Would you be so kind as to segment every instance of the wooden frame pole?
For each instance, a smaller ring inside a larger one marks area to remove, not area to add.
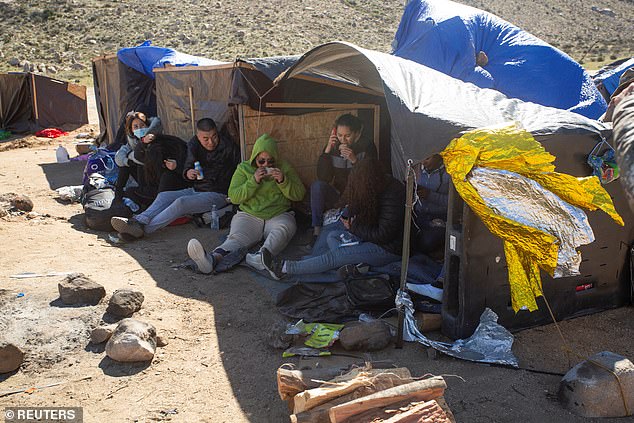
[[[192,134],[196,135],[196,124],[194,107],[193,96],[193,89],[190,85],[190,87],[188,87],[189,94],[190,112],[191,119],[192,125]]]
[[[402,256],[400,287],[400,291],[404,291],[406,286],[409,260],[410,240],[411,218],[412,218],[414,179],[413,162],[410,158],[407,163],[406,176],[406,198],[404,224]],[[401,304],[398,308],[398,330],[396,342],[396,348],[400,350],[403,346],[403,341],[404,321],[405,315],[404,306]]]

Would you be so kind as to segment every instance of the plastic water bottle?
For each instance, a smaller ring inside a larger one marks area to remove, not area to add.
[[[65,163],[70,161],[69,154],[66,148],[64,147],[60,144],[56,150],[56,158],[58,163]]]
[[[211,211],[210,228],[213,230],[218,230],[220,229],[219,222],[219,215],[215,204],[214,204]]]
[[[197,180],[202,180],[204,177],[203,171],[199,161],[196,161],[194,164],[194,168],[197,172]]]
[[[140,206],[135,202],[131,199],[127,197],[124,197],[123,200],[124,204],[134,213],[138,212],[140,210]]]

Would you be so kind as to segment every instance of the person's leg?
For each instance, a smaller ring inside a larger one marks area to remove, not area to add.
[[[299,261],[284,261],[282,269],[283,273],[291,275],[300,274],[320,273],[328,270],[335,269],[347,264],[367,263],[371,266],[382,266],[400,259],[400,256],[389,252],[375,244],[367,242],[363,242],[357,245],[344,247],[340,247],[331,250],[319,256]]]
[[[164,210],[179,198],[194,193],[193,188],[186,189],[175,191],[168,191],[160,192],[150,206],[143,212],[135,216],[135,220],[142,224],[147,225],[156,216]]]
[[[291,240],[295,233],[297,228],[295,218],[293,212],[285,212],[265,221],[264,234],[265,240],[262,248],[266,248],[274,256],[278,255],[288,244]]]
[[[199,270],[203,273],[211,273],[217,264],[229,253],[244,247],[248,248],[260,241],[263,233],[264,221],[247,213],[239,211],[232,219],[230,227],[230,232],[226,240],[220,245],[215,248],[211,253],[207,253],[201,243],[196,239],[191,239],[188,244],[187,250],[190,257],[196,264]]]
[[[192,188],[189,193],[178,198],[172,202],[169,206],[159,213],[148,222],[145,227],[145,233],[149,234],[168,225],[177,218],[187,215],[198,213],[203,213],[211,210],[214,203],[218,210],[226,205],[226,196],[222,194],[211,192],[195,192]]]
[[[329,248],[328,243],[329,234],[332,232],[340,232],[345,230],[344,224],[340,221],[324,226],[321,231],[314,244],[312,249],[311,254],[305,257],[306,258],[317,256],[323,254],[327,252]]]
[[[323,224],[323,215],[324,211],[333,206],[339,198],[339,194],[335,188],[326,182],[317,180],[312,183],[310,197],[312,226],[315,228],[321,228]]]

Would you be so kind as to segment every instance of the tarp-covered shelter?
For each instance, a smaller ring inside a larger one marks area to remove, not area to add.
[[[93,59],[93,75],[101,132],[99,138],[99,143],[116,144],[124,141],[124,132],[119,130],[127,112],[134,110],[140,110],[152,115],[157,115],[156,87],[153,69],[165,67],[200,66],[216,65],[222,63],[214,60],[194,56],[178,52],[172,49],[152,46],[150,42],[146,42],[138,46],[119,50],[116,55],[104,56]]]
[[[389,114],[391,164],[394,175],[403,177],[407,159],[419,160],[444,149],[451,140],[467,130],[513,122],[517,122],[528,131],[555,157],[558,171],[580,177],[591,176],[591,169],[586,162],[588,155],[602,138],[611,136],[610,130],[598,122],[574,113],[506,97],[498,91],[476,87],[414,62],[387,54],[366,50],[347,43],[335,42],[317,47],[304,55],[276,81],[279,90],[283,90],[287,83],[306,74],[317,75],[383,94]],[[447,266],[443,303],[443,331],[450,336],[461,337],[470,335],[486,305],[494,310],[505,327],[518,329],[552,321],[543,302],[539,303],[539,311],[514,313],[509,306],[509,293],[502,242],[491,234],[454,192],[450,199],[446,257]],[[634,223],[620,184],[612,182],[605,187],[625,221],[625,228],[618,226],[604,213],[589,213],[588,217],[596,236],[596,242],[579,248],[582,252],[581,276],[554,279],[544,276],[544,291],[558,319],[580,315],[626,304],[629,300],[630,277],[627,264],[629,247],[634,239]],[[579,285],[593,287],[587,292],[578,289]]]
[[[464,81],[473,83],[483,88],[493,88],[510,97],[571,111],[596,119],[605,112],[607,104],[584,69],[569,56],[544,41],[488,12],[446,0],[412,0],[406,7],[394,40],[394,55],[412,60]]]
[[[634,67],[634,58],[624,59],[608,65],[597,72],[593,77],[594,82],[597,87],[606,100],[609,101],[611,96],[619,85],[621,75],[627,70]]]
[[[67,125],[75,125],[80,126],[88,123],[88,119],[86,99],[86,87],[81,85],[55,79],[42,75],[31,73],[2,73],[0,77],[0,129],[20,133],[34,131],[39,129]]]

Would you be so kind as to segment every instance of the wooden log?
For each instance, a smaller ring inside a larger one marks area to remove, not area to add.
[[[345,367],[334,367],[318,369],[302,370],[295,370],[284,367],[277,368],[277,381],[279,397],[283,400],[289,400],[297,394],[305,390],[319,387],[323,381],[329,381],[334,378],[345,374],[355,370],[355,369],[366,370],[378,368],[385,364],[370,362],[363,366],[354,368],[351,371],[349,366]]]
[[[442,396],[446,387],[446,383],[442,377],[437,376],[432,378],[394,387],[383,391],[336,406],[331,408],[329,412],[330,419],[332,423],[340,423],[352,416],[363,412],[370,409],[384,407],[399,402],[407,400],[412,401],[428,401]]]
[[[404,383],[411,382],[411,375],[408,369],[402,368],[385,370],[373,369],[366,372],[359,372],[350,379],[343,378],[335,379],[332,384],[325,384],[317,388],[307,390],[294,396],[294,414],[300,413],[325,403],[340,396],[348,394],[363,386],[376,385],[382,385],[386,388],[401,385]]]
[[[330,423],[329,411],[331,407],[341,404],[396,386],[409,383],[411,379],[406,377],[409,373],[409,371],[402,373],[404,379],[387,378],[383,379],[379,378],[374,381],[371,385],[362,386],[347,394],[343,395],[323,404],[306,411],[291,415],[291,423]]]
[[[420,403],[414,406],[408,410],[397,414],[390,418],[384,421],[384,423],[414,423],[422,421],[432,421],[435,423],[451,423],[445,412],[435,400],[431,400],[426,402]]]

